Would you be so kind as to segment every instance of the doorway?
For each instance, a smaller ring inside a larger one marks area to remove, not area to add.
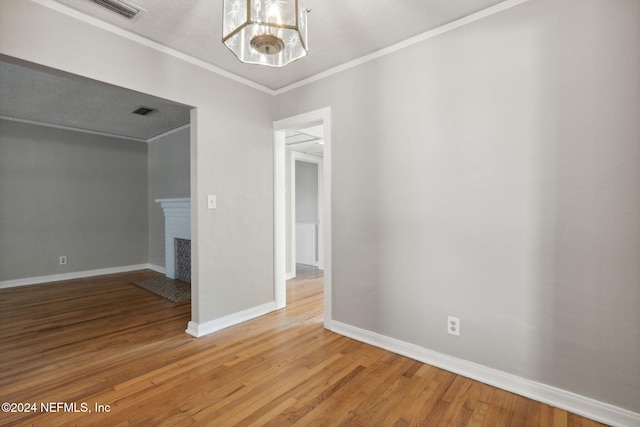
[[[287,198],[288,215],[286,219],[288,228],[287,239],[287,280],[296,277],[298,265],[311,266],[324,270],[324,224],[322,220],[323,190],[323,147],[324,143],[321,125],[316,127],[297,131],[287,131],[287,135],[285,140],[287,155],[291,159],[288,163]],[[299,143],[289,141],[296,141],[297,136],[292,137],[288,136],[292,132],[310,136],[311,131],[316,131],[311,141]],[[320,147],[311,147],[314,151],[306,149],[312,144]]]
[[[156,199],[181,195],[189,197],[196,178],[196,164],[191,157],[196,143],[196,109],[186,104],[121,87],[0,54],[1,93],[17,101],[12,103],[12,117],[4,116],[4,122],[21,126],[17,135],[24,135],[30,143],[16,145],[13,161],[22,166],[16,170],[26,174],[34,168],[46,168],[49,172],[46,183],[38,173],[28,182],[14,177],[20,193],[45,195],[37,198],[41,205],[62,207],[58,201],[63,193],[65,205],[75,209],[51,208],[48,217],[27,218],[30,229],[22,228],[26,211],[32,197],[23,198],[24,202],[4,206],[0,214],[13,222],[12,230],[21,249],[13,251],[15,269],[3,269],[9,280],[0,277],[0,288],[27,285],[146,269],[164,273],[165,225],[163,211]],[[47,239],[29,239],[23,231],[47,229]],[[137,105],[153,109],[153,115],[143,117],[129,114],[145,108],[129,109]],[[196,258],[192,258],[191,271],[197,272]],[[197,307],[197,293],[192,292],[193,307]],[[3,235],[3,244],[15,239],[8,235]],[[90,241],[99,241],[98,249],[86,244]],[[66,262],[58,264],[58,255],[62,253]],[[84,232],[77,234],[78,223],[82,224]],[[82,191],[89,182],[92,191]],[[83,166],[77,168],[78,155]],[[197,234],[192,238],[196,247]],[[7,191],[17,194],[10,186]],[[51,190],[42,192],[43,187]]]
[[[317,266],[324,269],[324,324],[326,329],[331,329],[331,171],[331,126],[330,119],[331,111],[329,107],[274,122],[274,276],[276,309],[286,307],[286,280],[295,270],[295,215],[293,202],[287,203],[296,188],[290,176],[295,176],[295,165],[297,161],[316,164],[318,169],[319,198],[317,230]],[[310,148],[313,144],[322,145],[322,156],[291,150],[287,156],[287,147],[298,145],[299,150],[305,143]]]

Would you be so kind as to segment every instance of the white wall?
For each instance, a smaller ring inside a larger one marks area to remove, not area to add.
[[[273,302],[273,204],[272,97],[256,90],[221,77],[205,69],[149,46],[149,42],[140,43],[61,13],[42,4],[57,8],[61,6],[52,2],[33,3],[21,0],[7,0],[0,3],[0,53],[130,89],[150,94],[196,107],[197,111],[192,117],[191,190],[193,214],[192,234],[198,238],[193,245],[192,321],[200,325],[236,312]],[[206,210],[206,194],[217,194],[218,210]]]
[[[276,98],[276,120],[328,106],[332,107],[333,253],[333,318],[339,322],[640,412],[640,268],[640,37],[640,2],[629,0],[535,0],[333,76],[283,94]],[[461,337],[446,334],[446,315],[461,317]]]

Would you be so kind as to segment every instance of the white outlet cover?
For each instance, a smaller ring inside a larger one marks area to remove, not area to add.
[[[447,332],[452,335],[459,336],[460,334],[460,319],[456,317],[452,316],[448,316],[447,321]]]

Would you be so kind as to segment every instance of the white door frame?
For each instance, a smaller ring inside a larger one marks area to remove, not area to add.
[[[286,193],[285,170],[286,166],[285,153],[285,130],[321,125],[324,127],[324,140],[323,177],[322,181],[323,193],[323,203],[320,221],[323,226],[324,249],[321,253],[324,265],[324,327],[331,330],[332,315],[331,254],[331,131],[331,107],[321,109],[273,122],[274,130],[274,289],[276,309],[284,308],[286,304],[286,239],[285,235],[286,225],[286,214],[285,197]]]
[[[293,272],[287,272],[287,278],[291,278],[295,277],[296,259],[296,161],[318,164],[318,260],[318,268],[324,271],[324,221],[322,220],[323,214],[323,158],[299,152],[293,151],[291,153],[289,191],[291,195],[290,214],[291,221],[289,225],[290,239],[289,245],[291,249],[290,260],[292,266]]]

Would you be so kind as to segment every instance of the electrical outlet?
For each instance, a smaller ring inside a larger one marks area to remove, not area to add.
[[[447,332],[452,335],[459,336],[460,334],[460,319],[457,317],[452,316],[448,316],[447,325]]]
[[[60,256],[59,260],[59,264],[62,265],[66,265],[67,263],[67,256]]]

